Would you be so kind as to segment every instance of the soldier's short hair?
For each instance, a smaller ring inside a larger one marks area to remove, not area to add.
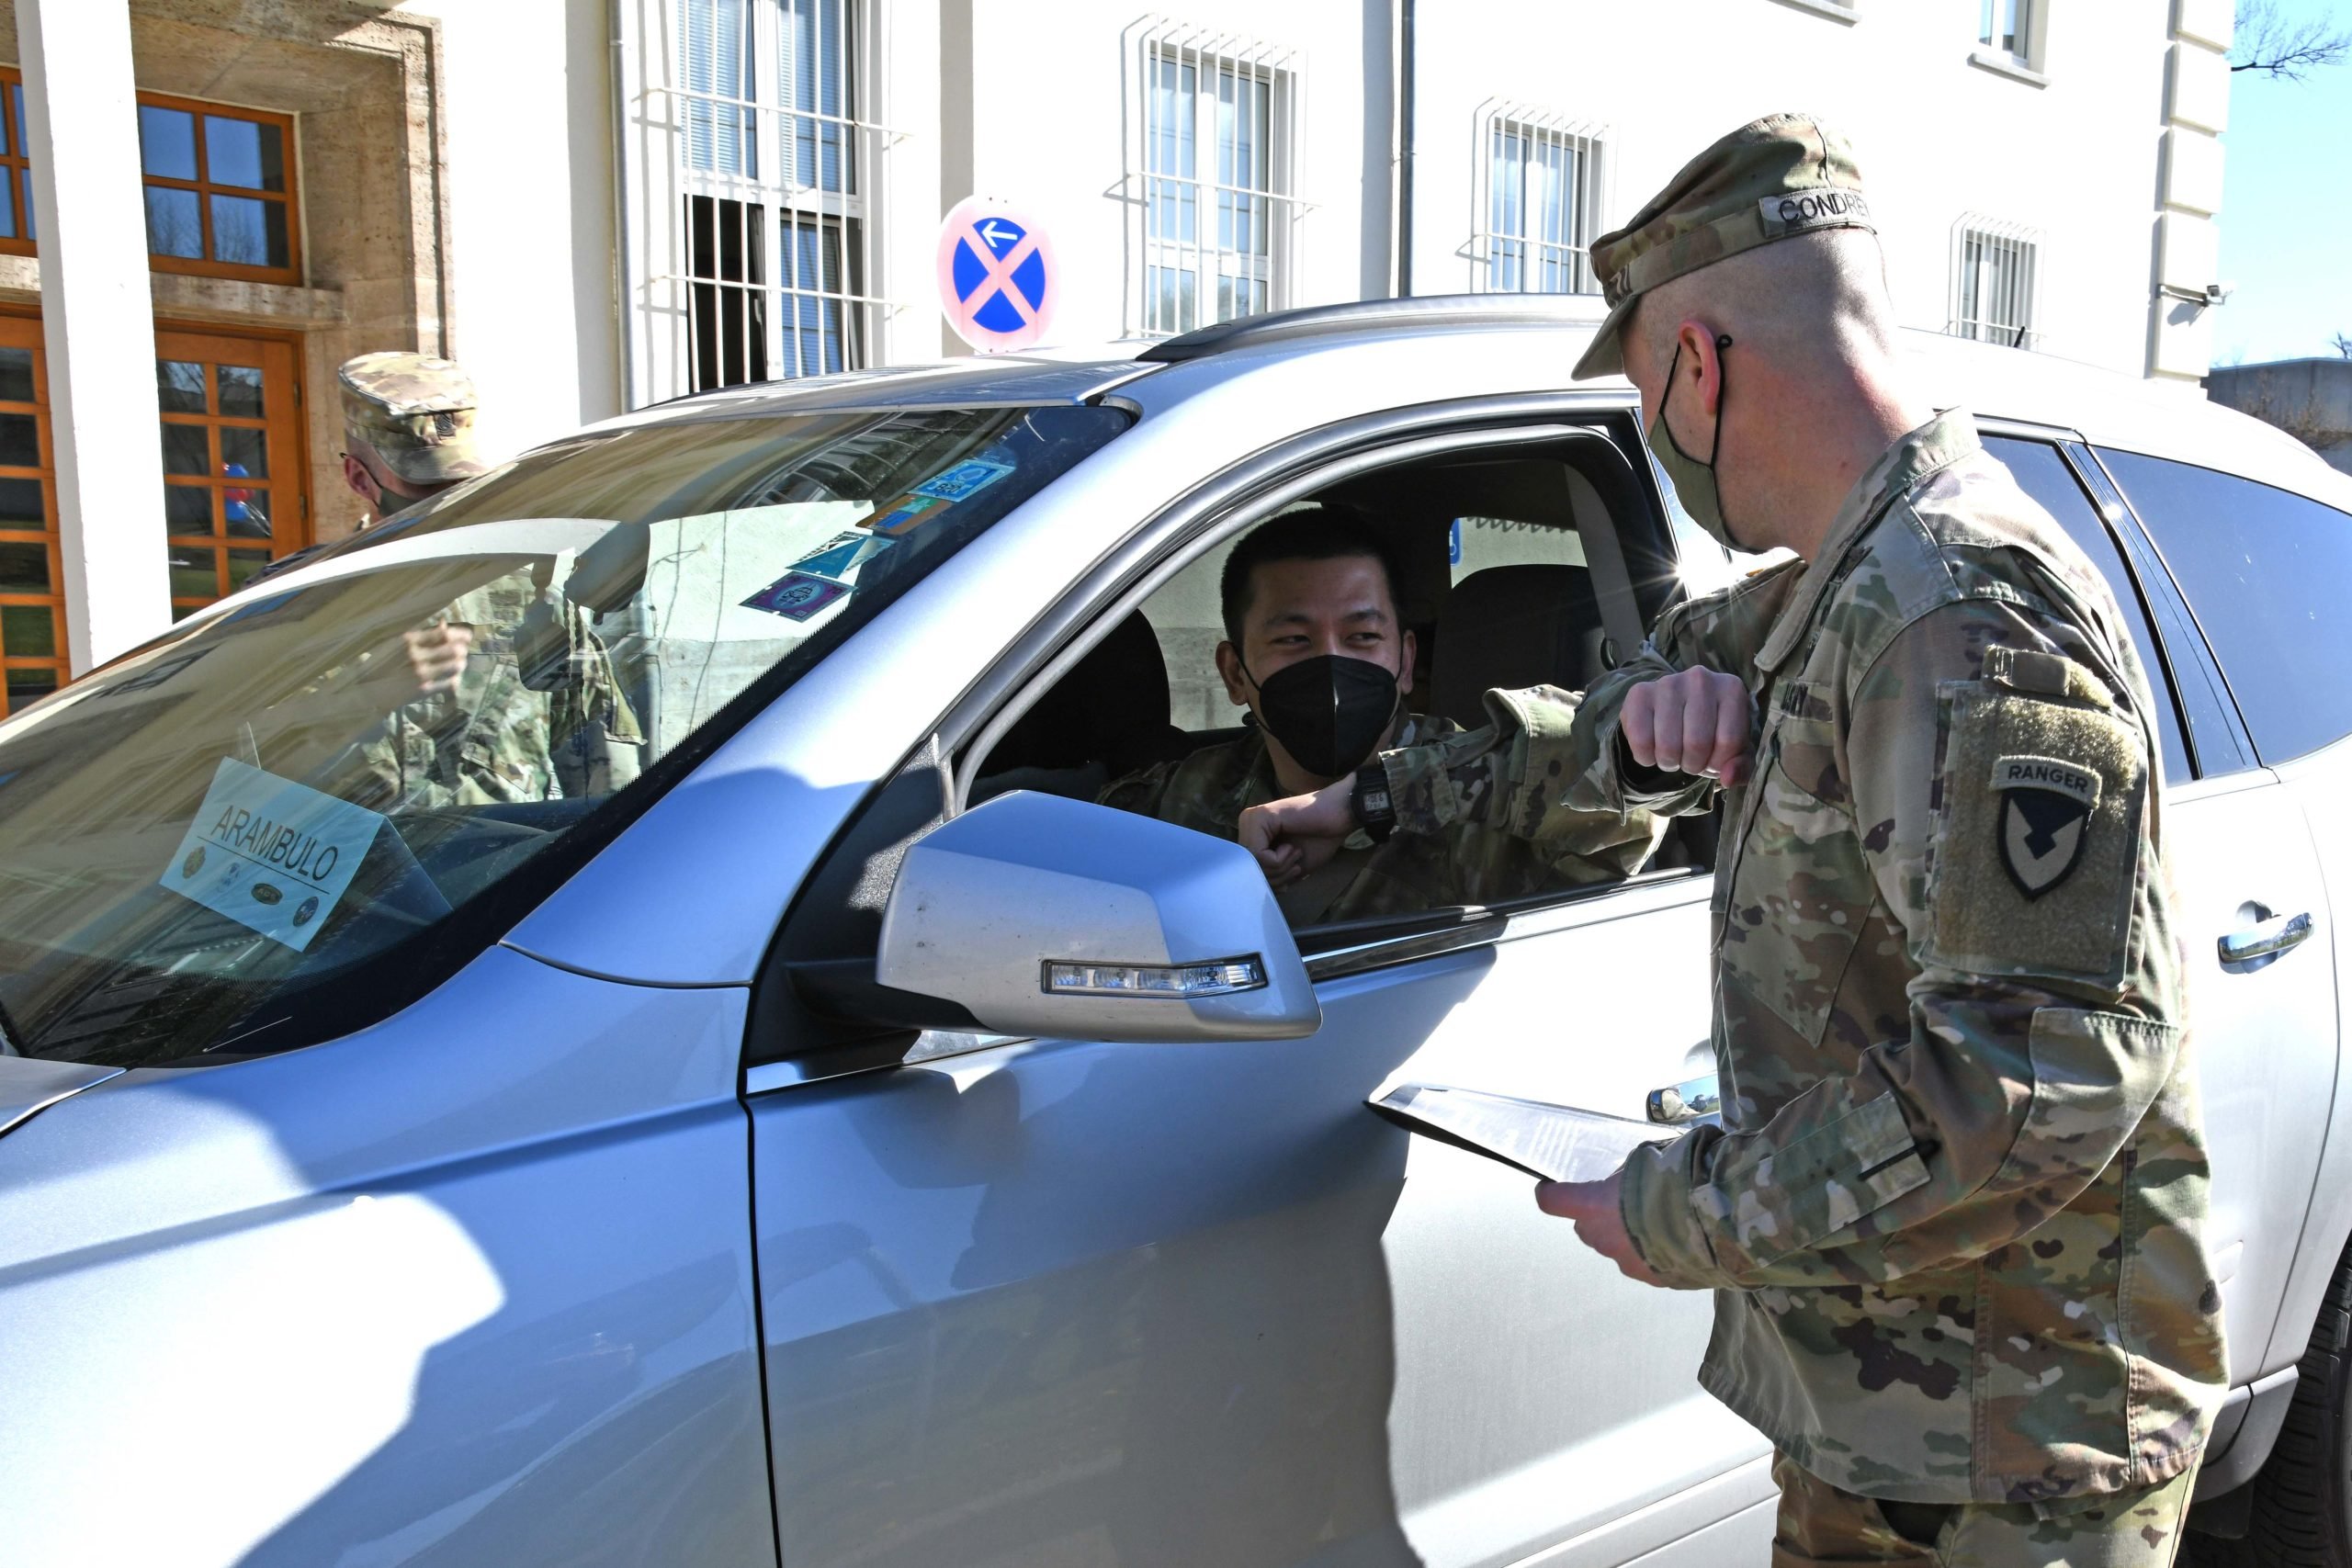
[[[1243,623],[1252,597],[1253,575],[1259,567],[1297,560],[1367,558],[1379,564],[1393,608],[1400,570],[1381,530],[1369,514],[1345,503],[1316,502],[1280,513],[1250,532],[1228,556],[1220,579],[1221,613],[1227,637],[1238,645],[1243,638]]]

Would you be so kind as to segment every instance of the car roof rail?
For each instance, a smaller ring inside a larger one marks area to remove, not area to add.
[[[1181,363],[1253,346],[1380,329],[1497,325],[1598,325],[1607,309],[1598,295],[1513,294],[1437,295],[1367,300],[1239,317],[1162,340],[1136,355],[1141,362]]]

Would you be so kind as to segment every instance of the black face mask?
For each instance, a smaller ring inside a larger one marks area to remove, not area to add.
[[[1396,675],[1378,663],[1345,656],[1323,655],[1291,663],[1258,683],[1258,716],[1265,728],[1304,769],[1317,776],[1335,779],[1361,766],[1387,732],[1400,701]]]

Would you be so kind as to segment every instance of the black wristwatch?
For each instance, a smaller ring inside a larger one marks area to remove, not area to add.
[[[1351,799],[1351,811],[1356,825],[1369,835],[1375,844],[1385,842],[1395,829],[1396,820],[1385,765],[1376,759],[1356,772]]]

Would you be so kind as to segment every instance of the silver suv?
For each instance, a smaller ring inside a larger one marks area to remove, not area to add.
[[[1093,804],[1110,780],[1233,734],[1211,672],[1217,564],[1240,531],[1302,497],[1353,501],[1381,519],[1423,655],[1416,702],[1474,724],[1486,688],[1584,684],[1673,600],[1741,569],[1667,508],[1623,384],[1559,389],[1590,328],[1567,307],[1471,299],[1338,308],[1238,321],[1102,363],[991,359],[713,394],[648,411],[545,448],[236,596],[0,727],[0,1561],[14,1564],[1598,1564],[1759,1562],[1772,1513],[1764,1440],[1696,1388],[1708,1303],[1632,1285],[1533,1207],[1525,1179],[1369,1114],[1364,1098],[1401,1076],[1639,1113],[1652,1090],[1706,1072],[1709,824],[1684,822],[1639,875],[1519,901],[1292,930],[1238,846]],[[2352,488],[2280,434],[2186,397],[2021,353],[1922,337],[1918,368],[2110,575],[2160,691],[2167,833],[2193,964],[2233,1387],[2200,1486],[2200,1550],[2352,1565],[2352,1384],[2346,1361],[2352,1170],[2331,895],[2351,890]],[[463,672],[432,682],[407,650],[434,622],[461,627]]]

